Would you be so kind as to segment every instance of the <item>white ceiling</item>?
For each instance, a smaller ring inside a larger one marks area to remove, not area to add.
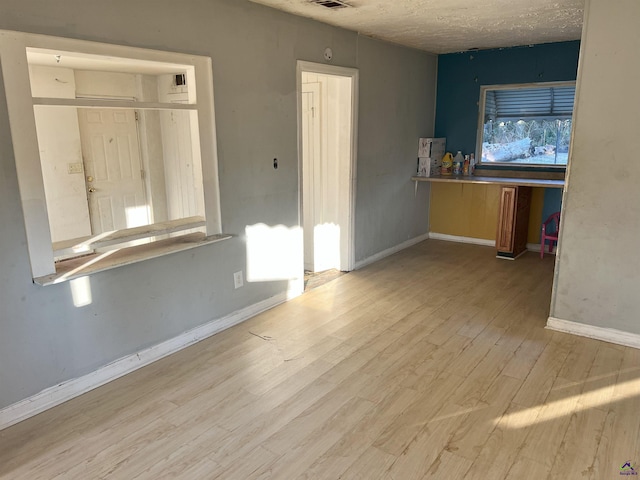
[[[313,3],[309,0],[250,0],[278,9],[358,32],[365,35],[439,54],[463,51],[476,48],[482,49],[526,45],[580,39],[582,26],[584,0],[344,0],[353,7],[330,9]]]

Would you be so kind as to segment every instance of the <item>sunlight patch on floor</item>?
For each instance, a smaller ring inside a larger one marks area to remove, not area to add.
[[[611,403],[612,399],[612,389],[616,389],[614,401],[626,400],[640,395],[640,378],[606,386],[554,401],[505,415],[502,420],[511,429],[526,428],[539,423],[555,420],[564,416],[594,408],[602,407]],[[496,419],[496,426],[502,419]]]

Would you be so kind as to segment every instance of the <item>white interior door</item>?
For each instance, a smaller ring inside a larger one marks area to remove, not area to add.
[[[304,258],[304,268],[308,271],[315,271],[314,252],[314,228],[316,224],[316,210],[318,206],[318,193],[314,183],[319,179],[321,158],[320,89],[319,83],[307,83],[302,86],[302,113],[303,119],[302,123],[303,147],[303,194],[304,198],[303,205]]]
[[[90,213],[93,234],[146,225],[150,224],[150,215],[145,191],[136,123],[135,112],[129,109],[78,109],[79,122]]]

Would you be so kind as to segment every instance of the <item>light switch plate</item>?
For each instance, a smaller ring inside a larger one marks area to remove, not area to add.
[[[79,162],[75,163],[68,163],[68,173],[71,174],[82,174],[83,172],[83,164],[82,162]]]

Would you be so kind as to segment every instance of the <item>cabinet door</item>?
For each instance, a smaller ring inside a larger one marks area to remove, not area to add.
[[[513,254],[516,256],[525,251],[527,247],[527,242],[530,210],[532,191],[531,187],[518,186],[517,203],[515,210],[515,221],[513,239]]]
[[[515,221],[517,194],[517,187],[513,186],[502,187],[501,192],[496,240],[496,248],[498,252],[513,252],[513,245]]]

